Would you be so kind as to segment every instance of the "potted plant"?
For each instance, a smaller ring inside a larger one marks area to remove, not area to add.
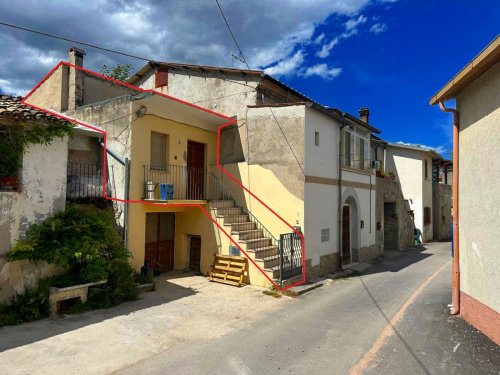
[[[388,173],[388,178],[393,181],[394,181],[396,177],[395,176],[394,172],[390,171]]]

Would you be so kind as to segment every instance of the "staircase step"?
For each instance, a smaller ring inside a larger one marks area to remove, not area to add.
[[[233,231],[231,234],[239,236],[239,240],[245,240],[257,238],[262,238],[263,236],[263,230],[261,229],[251,229],[249,230]]]
[[[242,213],[242,209],[239,207],[225,207],[223,208],[217,208],[217,217],[222,217],[234,215],[241,215]]]
[[[269,238],[263,237],[261,238],[251,239],[245,240],[241,240],[238,242],[245,243],[246,243],[247,249],[250,250],[256,248],[260,248],[271,245],[271,241]]]
[[[249,221],[249,219],[248,215],[240,214],[242,215],[236,215],[224,216],[224,224],[244,223]]]
[[[254,222],[246,221],[248,222],[238,223],[233,223],[228,225],[231,225],[231,232],[237,232],[245,230],[253,230],[255,227],[256,226]]]
[[[235,202],[232,200],[214,200],[210,201],[210,208],[226,208],[233,207],[235,206]]]
[[[262,267],[260,268],[265,269],[271,269],[274,267],[279,267],[280,256],[278,254],[276,255],[269,256],[262,258],[256,259],[256,262],[261,263],[263,263]]]
[[[247,253],[253,254],[254,259],[261,259],[269,256],[276,255],[277,255],[279,251],[277,245],[269,245],[271,246],[266,246],[247,250]]]

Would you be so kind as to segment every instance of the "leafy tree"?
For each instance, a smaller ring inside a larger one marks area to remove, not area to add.
[[[121,81],[126,81],[132,74],[133,70],[133,66],[130,64],[116,64],[115,66],[111,68],[104,64],[100,70],[100,73],[111,78]]]

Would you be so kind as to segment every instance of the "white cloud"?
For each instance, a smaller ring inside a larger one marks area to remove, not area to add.
[[[334,38],[328,43],[323,45],[320,51],[319,50],[316,54],[317,57],[324,58],[328,57],[332,48],[339,43],[339,38]]]
[[[276,76],[283,76],[292,75],[293,73],[297,73],[300,67],[304,61],[305,56],[301,50],[299,50],[292,56],[288,58],[282,60],[275,65],[264,70],[265,74]]]
[[[67,0],[63,2],[48,1],[44,2],[30,1],[28,13],[23,7],[16,7],[7,2],[0,2],[0,15],[11,23],[120,51],[156,60],[201,64],[242,67],[241,63],[231,57],[231,53],[238,54],[217,7],[213,1],[198,1],[168,0],[169,17],[165,17],[165,5],[159,0],[115,0],[111,1],[93,0]],[[315,37],[317,27],[333,15],[352,18],[345,23],[345,33],[356,33],[359,25],[365,22],[366,17],[360,14],[374,0],[290,0],[286,2],[259,0],[251,1],[225,0],[220,3],[251,68],[268,68],[279,73],[291,70],[287,66],[300,60],[296,53],[306,45],[317,43],[319,50],[326,46],[322,55],[326,55],[336,42],[322,34]],[[67,60],[67,51],[73,44],[0,26],[2,33],[0,40],[0,77],[3,89],[8,86],[25,92],[35,85],[58,60]],[[98,71],[103,64],[130,63],[138,70],[146,62],[89,48],[83,47],[86,51],[85,67]],[[381,4],[379,0],[375,4]]]
[[[308,67],[305,71],[300,74],[305,77],[318,76],[322,78],[327,80],[330,79],[337,77],[342,72],[342,68],[328,68],[327,64],[325,63],[321,63],[323,64],[318,64],[314,66]]]
[[[387,31],[388,28],[386,24],[384,23],[376,23],[371,26],[369,31],[375,34],[378,34]]]

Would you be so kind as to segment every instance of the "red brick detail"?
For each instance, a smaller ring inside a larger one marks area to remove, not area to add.
[[[499,346],[500,344],[500,313],[483,304],[483,303],[477,300],[462,291],[460,293],[460,315],[468,322],[481,331]]]

